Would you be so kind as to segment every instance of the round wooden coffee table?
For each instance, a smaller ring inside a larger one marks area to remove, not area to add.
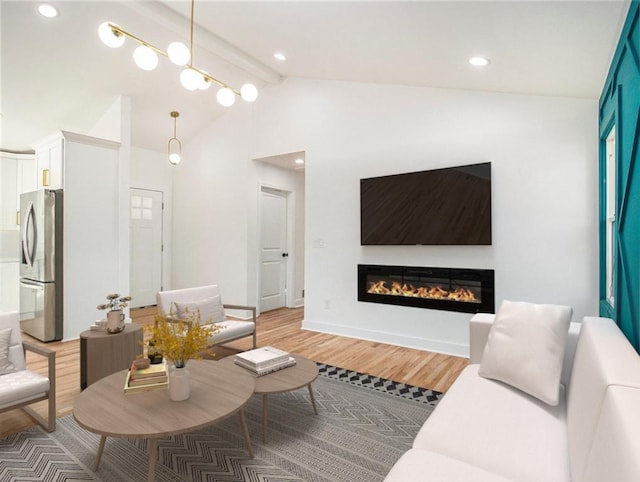
[[[149,457],[148,480],[153,482],[157,455],[157,440],[161,437],[194,431],[217,422],[239,412],[241,426],[247,445],[249,456],[254,457],[243,409],[254,392],[254,379],[250,374],[233,370],[217,362],[205,360],[191,360],[188,364],[191,382],[190,398],[180,402],[170,401],[168,389],[124,394],[124,386],[127,370],[120,371],[96,382],[79,394],[74,403],[73,416],[80,426],[101,436],[94,470],[97,472],[107,437],[132,438],[149,438]]]
[[[255,386],[254,393],[263,395],[263,441],[267,443],[268,421],[268,395],[272,394],[292,391],[307,386],[309,391],[310,398],[314,412],[317,416],[317,410],[311,384],[318,376],[319,371],[316,363],[306,358],[291,354],[297,360],[295,365],[260,377],[239,366],[234,363],[234,356],[228,356],[217,363],[228,368],[238,373],[247,374],[255,379]]]

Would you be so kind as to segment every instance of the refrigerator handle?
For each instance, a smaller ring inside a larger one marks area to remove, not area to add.
[[[25,221],[22,228],[22,241],[23,261],[31,268],[33,268],[33,258],[35,257],[36,241],[35,214],[33,203],[29,202],[25,218]],[[30,225],[31,227],[32,234],[30,237]]]
[[[41,283],[35,282],[29,280],[23,279],[20,280],[20,285],[26,288],[43,291],[45,286]]]

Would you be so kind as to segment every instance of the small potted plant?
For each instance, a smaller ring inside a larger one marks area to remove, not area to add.
[[[108,333],[116,333],[121,332],[124,328],[124,314],[122,310],[128,306],[128,302],[132,300],[131,296],[121,296],[116,293],[112,294],[108,294],[106,298],[108,302],[97,306],[97,309],[102,310],[109,310],[107,314],[107,324],[106,328]]]
[[[210,337],[220,331],[220,327],[208,320],[203,324],[199,310],[191,311],[187,308],[183,319],[175,319],[172,312],[167,316],[159,315],[155,316],[155,324],[145,327],[149,331],[154,344],[153,349],[159,351],[171,365],[169,373],[169,386],[170,398],[175,401],[186,400],[190,396],[189,373],[186,367],[187,363],[190,359],[202,359],[203,353],[209,353]]]

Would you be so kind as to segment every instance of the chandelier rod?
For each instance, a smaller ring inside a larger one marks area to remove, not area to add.
[[[191,0],[191,7],[190,28],[190,62],[193,63],[193,48],[194,26],[194,10],[195,0]]]
[[[121,35],[128,37],[142,45],[143,45],[155,51],[155,52],[168,58],[169,57],[168,53],[136,36],[116,25],[110,22],[107,23],[116,36]],[[185,66],[197,72],[209,81],[212,81],[221,87],[230,89],[232,91],[237,95],[241,95],[240,91],[230,86],[224,82],[197,68],[190,62]],[[193,48],[192,44],[190,48]]]

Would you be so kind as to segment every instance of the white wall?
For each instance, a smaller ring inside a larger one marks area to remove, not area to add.
[[[67,340],[76,338],[96,320],[106,315],[95,308],[98,304],[105,303],[107,294],[117,292],[123,295],[121,280],[120,260],[123,255],[120,249],[121,241],[119,208],[119,169],[120,145],[110,141],[65,132],[64,213],[64,225],[63,256],[64,276],[63,339]]]
[[[173,230],[172,285],[174,289],[209,284],[219,284],[223,302],[230,304],[247,304],[249,288],[248,263],[248,199],[254,199],[255,183],[250,180],[249,173],[252,162],[249,154],[250,126],[247,120],[251,109],[245,104],[239,103],[229,110],[222,120],[207,128],[196,138],[187,143],[183,142],[183,161],[174,169]]]
[[[194,235],[174,257],[174,268],[181,268],[179,280],[208,278],[214,272],[238,290],[247,279],[239,272],[231,276],[232,265],[242,270],[249,257],[236,246],[249,244],[246,227],[250,206],[225,203],[225,211],[216,204],[241,192],[252,202],[248,159],[306,150],[306,205],[305,328],[313,329],[461,355],[467,354],[469,315],[357,302],[356,270],[359,263],[488,268],[496,269],[496,306],[504,299],[570,304],[576,320],[597,310],[597,101],[368,84],[292,79],[264,90],[254,107],[235,106],[225,117],[210,127],[188,148],[202,152],[193,163],[186,163],[176,186],[175,218],[183,220],[198,199],[206,198],[203,206],[197,209],[197,217],[216,220],[216,226],[203,229],[203,237]],[[486,161],[492,162],[493,186],[493,245],[488,247],[362,247],[359,243],[359,178]],[[192,262],[191,254],[209,251],[207,263]]]
[[[117,292],[122,295],[130,293],[130,257],[129,194],[128,190],[130,177],[131,157],[131,97],[122,95],[117,97],[96,123],[89,131],[89,135],[115,141],[120,143],[117,170],[118,226],[118,277],[116,285],[110,292]],[[127,317],[129,313],[128,307],[125,311]]]

